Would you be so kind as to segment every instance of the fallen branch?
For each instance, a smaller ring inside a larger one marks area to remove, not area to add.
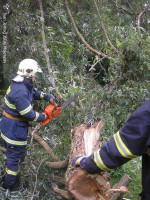
[[[53,162],[48,162],[48,161],[44,164],[47,166],[51,168],[59,169],[60,168],[65,168],[67,166],[69,159],[68,157],[67,159],[63,161]]]
[[[39,123],[34,129],[32,132],[30,132],[32,138],[33,138],[40,144],[41,144],[50,156],[54,161],[59,161],[60,160],[53,152],[53,151],[45,141],[39,136],[35,133],[38,129],[39,131],[39,129],[41,125]],[[34,139],[30,139],[32,140]],[[30,144],[32,144],[31,142]]]

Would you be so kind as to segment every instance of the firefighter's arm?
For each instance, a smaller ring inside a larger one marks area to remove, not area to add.
[[[33,96],[35,100],[41,100],[50,101],[50,103],[54,104],[54,99],[55,99],[53,95],[48,93],[45,93],[41,91],[37,90],[34,88],[33,91]]]
[[[28,97],[27,93],[22,92],[18,92],[18,96],[17,94],[14,100],[15,101],[14,103],[16,107],[17,112],[18,111],[22,118],[24,118],[28,120],[28,121],[43,122],[47,117],[47,115],[43,113],[41,113],[34,111],[32,106],[28,98]]]
[[[149,136],[149,129],[150,127],[149,122],[150,118],[150,114],[147,108],[148,107],[143,106],[145,107],[140,108],[131,115],[120,131],[119,131],[115,134],[113,136],[109,141],[102,145],[101,149],[95,152],[85,159],[84,164],[84,168],[90,173],[97,173],[103,171],[108,171],[115,168],[119,167],[130,160],[145,153],[146,153],[148,141],[150,137]]]

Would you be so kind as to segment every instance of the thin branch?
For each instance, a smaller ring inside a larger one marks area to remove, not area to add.
[[[111,42],[108,35],[104,25],[102,17],[99,10],[98,6],[96,2],[96,0],[93,0],[94,2],[95,7],[98,15],[101,26],[104,32],[105,37],[108,43],[113,50],[118,54],[120,53],[114,46]]]
[[[39,170],[42,164],[45,160],[46,159],[42,159],[38,167],[36,174],[36,178],[33,192],[30,200],[32,200],[34,198],[34,194],[36,190],[38,178],[37,178]]]
[[[127,3],[129,7],[135,15],[136,15],[136,14],[133,8],[129,2],[130,1],[126,0],[126,4]]]
[[[134,15],[136,14],[130,11],[125,7],[118,4],[117,3],[115,0],[111,0],[116,6],[118,9],[121,9],[128,13],[129,14]]]
[[[70,11],[68,0],[65,0],[65,2],[66,8],[72,24],[74,28],[75,31],[85,46],[91,51],[97,54],[98,55],[99,55],[106,58],[111,59],[111,57],[107,55],[102,52],[98,51],[92,47],[87,43],[82,35],[79,31],[73,18],[71,13],[71,9]]]
[[[138,30],[140,27],[140,23],[141,19],[140,21],[142,15],[144,14],[145,10],[144,10],[138,15],[137,20],[137,26]]]
[[[50,81],[52,85],[59,97],[59,98],[64,99],[63,97],[59,92],[55,84],[55,80],[54,80],[53,76],[52,76],[50,71],[51,67],[50,61],[48,53],[47,45],[45,35],[45,30],[44,32],[45,28],[44,19],[44,14],[43,10],[42,1],[40,0],[38,0],[40,9],[42,22],[40,23],[42,23],[42,27],[41,31],[43,43],[44,51],[47,63],[49,76],[50,77]]]
[[[89,70],[89,71],[93,70],[96,65],[102,60],[100,59],[98,59],[91,67]]]

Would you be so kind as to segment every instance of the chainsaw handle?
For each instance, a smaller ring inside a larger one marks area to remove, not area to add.
[[[39,123],[42,125],[45,125],[50,121],[54,119],[56,117],[62,112],[62,108],[56,105],[56,106],[52,104],[49,105],[45,108],[44,113],[47,114],[48,118],[47,116],[47,120],[46,118],[43,122]]]

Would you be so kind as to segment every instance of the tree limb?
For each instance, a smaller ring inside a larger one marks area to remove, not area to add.
[[[104,25],[102,17],[99,10],[98,6],[96,2],[96,0],[93,0],[94,2],[95,7],[98,15],[101,26],[104,32],[105,37],[108,43],[113,50],[118,54],[119,54],[119,51],[114,47],[109,38],[106,30]]]
[[[97,54],[98,55],[99,55],[106,58],[111,59],[111,57],[99,51],[98,51],[92,47],[87,43],[82,35],[79,31],[73,18],[71,13],[71,9],[70,11],[68,0],[65,0],[65,2],[66,8],[72,24],[74,28],[75,31],[83,43],[86,47],[87,48],[91,51]]]

